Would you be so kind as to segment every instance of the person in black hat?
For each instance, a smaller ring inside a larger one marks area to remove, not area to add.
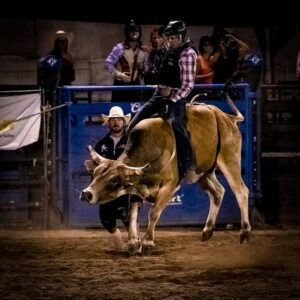
[[[60,78],[59,79],[58,86],[71,85],[71,84],[75,79],[75,72],[73,58],[71,54],[69,52],[68,48],[70,44],[73,39],[73,33],[69,33],[62,30],[58,30],[60,31],[56,31],[55,36],[54,44],[53,48],[49,54],[52,55],[56,56],[57,58],[61,60]]]

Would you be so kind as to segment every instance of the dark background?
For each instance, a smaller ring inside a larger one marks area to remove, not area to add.
[[[154,0],[150,1],[141,0],[121,1],[96,1],[98,0],[90,1],[73,1],[40,1],[40,3],[36,1],[24,1],[19,3],[7,1],[0,11],[0,18],[35,19],[46,19],[69,20],[100,22],[110,22],[123,23],[130,18],[134,18],[142,24],[163,24],[172,19],[183,19],[189,25],[203,25],[242,26],[295,26],[300,24],[299,11],[297,1],[276,1],[276,3],[261,1],[185,1],[177,0],[178,4],[173,1]]]

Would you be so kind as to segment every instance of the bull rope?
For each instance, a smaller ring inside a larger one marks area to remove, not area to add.
[[[171,162],[175,157],[176,152],[174,148],[172,154],[170,158],[164,166],[161,171],[163,171]],[[165,151],[166,147],[166,142],[165,144],[164,150],[163,153]],[[176,141],[175,142],[176,144]]]
[[[160,170],[162,171],[169,165],[174,158],[176,153],[175,149],[174,149],[170,158],[167,162],[168,163],[164,164],[163,168]],[[166,146],[167,142],[166,144],[166,139],[164,139],[165,143],[163,151],[162,151],[160,156],[159,156],[155,159],[149,163],[147,163],[151,165],[154,162],[159,160],[164,152],[165,152]],[[170,124],[171,128],[172,128],[172,127],[169,121],[166,121]],[[176,146],[176,142],[175,140],[175,144]]]

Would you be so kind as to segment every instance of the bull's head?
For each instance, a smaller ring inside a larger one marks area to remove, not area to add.
[[[90,185],[82,191],[80,197],[81,201],[85,201],[91,204],[95,204],[99,203],[101,204],[109,202],[125,194],[138,194],[134,187],[138,183],[136,178],[143,174],[143,170],[148,164],[142,167],[130,167],[123,163],[118,161],[107,159],[98,154],[91,146],[88,146],[92,160],[86,160],[84,164],[89,173],[93,174],[93,179]]]

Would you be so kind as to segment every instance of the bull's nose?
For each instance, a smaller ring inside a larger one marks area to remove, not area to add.
[[[87,191],[82,191],[81,196],[80,194],[80,199],[81,201],[85,201],[90,202],[88,201],[92,200],[93,196],[91,192]]]

